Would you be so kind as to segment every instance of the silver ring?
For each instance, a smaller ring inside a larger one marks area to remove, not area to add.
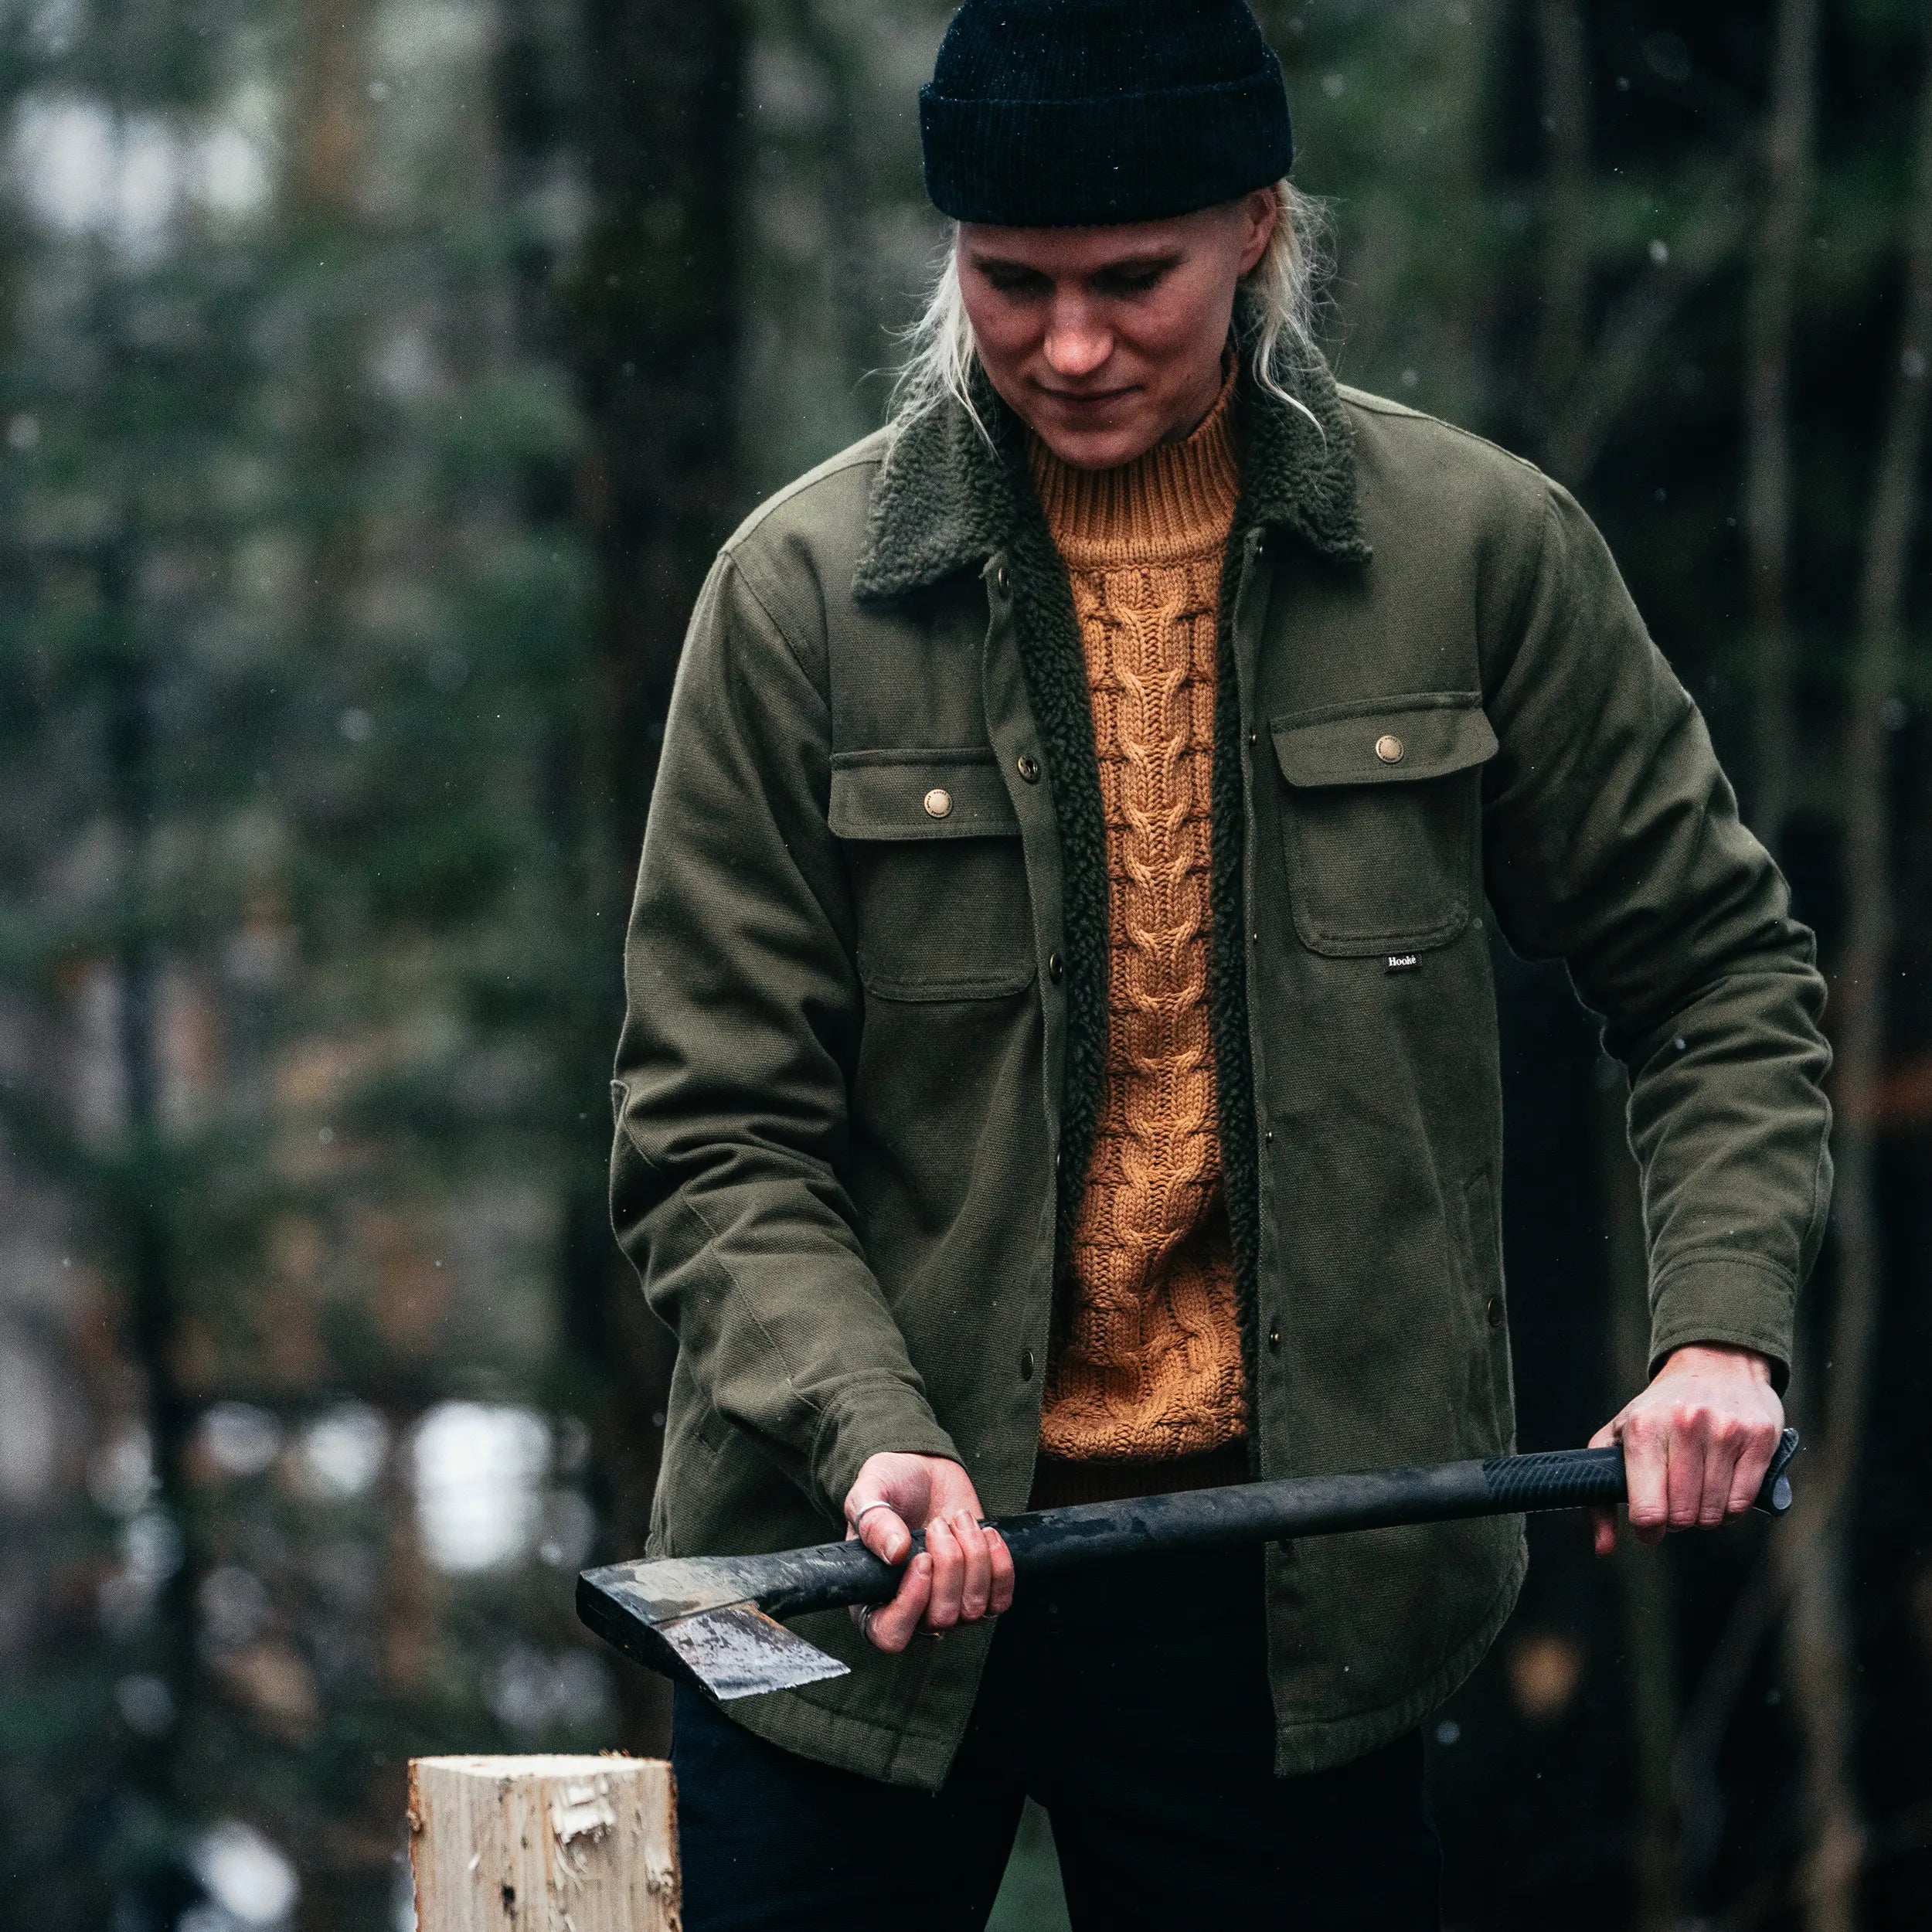
[[[852,1525],[855,1532],[866,1515],[873,1509],[893,1507],[886,1499],[876,1499],[862,1506],[852,1518]]]
[[[870,1640],[872,1621],[876,1607],[869,1604],[861,1607],[858,1614],[858,1623],[862,1634],[867,1640]]]

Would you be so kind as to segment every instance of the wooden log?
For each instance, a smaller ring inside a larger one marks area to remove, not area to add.
[[[675,1784],[670,1766],[661,1760],[612,1756],[540,1755],[519,1757],[450,1757],[413,1759],[410,1765],[410,1834],[419,1932],[679,1932],[680,1909]]]

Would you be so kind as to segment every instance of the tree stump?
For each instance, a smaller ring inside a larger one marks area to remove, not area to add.
[[[410,1761],[409,1823],[419,1932],[679,1932],[680,1904],[674,1779],[668,1763],[616,1755],[427,1757]]]

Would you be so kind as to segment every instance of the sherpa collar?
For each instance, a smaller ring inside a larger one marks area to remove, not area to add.
[[[896,598],[985,561],[1033,515],[1021,422],[976,371],[974,396],[996,446],[992,449],[961,407],[951,402],[910,420],[894,437],[870,495],[867,536],[854,579],[855,595],[866,604]],[[1318,553],[1340,563],[1365,563],[1370,555],[1359,519],[1352,435],[1333,378],[1323,357],[1313,350],[1284,369],[1284,382],[1315,420],[1257,386],[1244,357],[1236,394],[1242,436],[1243,492],[1236,528],[1277,525],[1295,532]]]

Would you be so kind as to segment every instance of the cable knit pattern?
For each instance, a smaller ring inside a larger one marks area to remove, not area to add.
[[[1107,1054],[1097,1132],[1070,1249],[1069,1318],[1049,1368],[1040,1446],[1046,1458],[1156,1461],[1199,1454],[1235,1440],[1244,1430],[1243,1374],[1227,1213],[1222,1194],[1209,985],[1211,782],[1216,694],[1216,617],[1223,556],[1239,492],[1229,383],[1211,414],[1189,437],[1109,472],[1080,471],[1060,463],[1036,440],[1029,447],[1033,482],[1070,577],[1088,672],[1107,838],[1110,927]]]

